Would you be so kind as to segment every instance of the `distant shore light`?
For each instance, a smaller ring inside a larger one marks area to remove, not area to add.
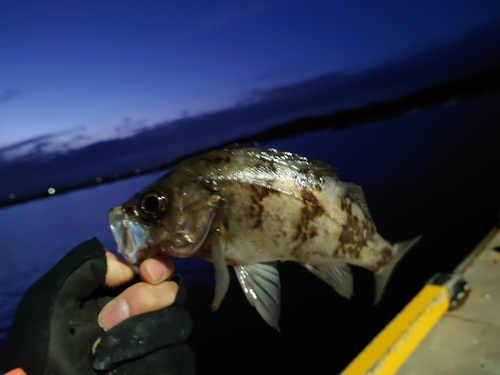
[[[57,191],[53,188],[49,188],[48,191],[49,194],[53,194]]]

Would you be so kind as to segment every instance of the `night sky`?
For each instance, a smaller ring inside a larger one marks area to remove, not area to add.
[[[399,98],[417,90],[500,66],[500,2],[496,1],[242,1],[56,1],[0,0],[0,202],[12,194],[21,197],[59,186],[70,186],[104,177],[150,167],[257,132],[301,116],[315,116]],[[380,306],[372,308],[373,282],[370,272],[354,267],[355,297],[346,301],[298,264],[288,262],[279,265],[283,288],[280,335],[266,325],[251,307],[234,279],[219,312],[209,311],[214,288],[212,265],[198,260],[175,260],[176,270],[184,276],[188,293],[187,305],[195,323],[190,342],[197,356],[199,374],[224,373],[304,373],[339,372],[436,272],[450,272],[498,221],[500,209],[498,162],[500,131],[500,95],[447,103],[439,108],[415,111],[401,117],[334,132],[326,130],[260,143],[264,147],[273,147],[323,161],[336,167],[342,179],[362,186],[379,233],[392,243],[424,234],[424,239],[400,262]],[[116,248],[107,224],[107,212],[163,173],[154,173],[0,209],[0,348],[23,292],[76,244],[96,235],[110,251]]]
[[[314,78],[325,73],[361,71],[455,41],[474,29],[500,16],[500,2],[491,0],[478,2],[449,0],[436,2],[408,1],[193,1],[64,1],[2,0],[0,7],[0,148],[47,134],[58,134],[59,142],[47,150],[72,148],[98,140],[130,135],[133,130],[165,121],[223,109],[245,100],[253,93]]]

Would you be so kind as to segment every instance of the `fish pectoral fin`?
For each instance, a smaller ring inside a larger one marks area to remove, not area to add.
[[[219,236],[215,236],[211,251],[211,259],[215,269],[216,279],[215,295],[212,304],[212,311],[216,311],[224,298],[227,292],[229,286],[230,278],[229,273],[224,254],[224,250],[223,241]]]
[[[239,281],[246,296],[251,305],[254,306],[265,321],[274,328],[278,329],[278,323],[280,314],[281,292],[279,273],[276,267],[276,262],[270,263],[261,263],[243,266],[234,266]]]
[[[349,266],[345,263],[338,267],[321,267],[313,266],[308,264],[304,265],[307,269],[325,282],[342,296],[350,299],[353,294],[353,279],[351,270]]]

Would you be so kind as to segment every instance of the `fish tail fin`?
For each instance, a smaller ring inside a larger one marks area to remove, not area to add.
[[[394,245],[395,249],[394,255],[390,262],[386,265],[380,268],[375,274],[375,299],[374,303],[375,305],[379,303],[384,292],[393,270],[395,266],[398,262],[407,252],[411,248],[423,237],[420,235],[415,238],[411,240],[398,243]]]

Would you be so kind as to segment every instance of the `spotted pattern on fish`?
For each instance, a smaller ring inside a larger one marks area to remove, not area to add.
[[[225,156],[215,156],[211,157],[207,156],[202,157],[201,159],[207,166],[212,167],[215,165],[225,163],[225,164],[229,164],[231,162],[231,158],[227,155]]]
[[[341,232],[338,237],[338,246],[333,250],[333,255],[337,257],[348,257],[352,259],[360,259],[362,250],[368,246],[368,243],[374,239],[376,232],[375,226],[371,220],[367,218],[361,219],[353,213],[353,198],[347,193],[340,198],[340,207],[346,214],[346,221],[342,226]]]
[[[383,267],[384,266],[390,262],[393,256],[393,253],[389,247],[384,247],[380,252],[380,257],[377,262],[377,268]]]
[[[249,192],[250,202],[249,209],[250,215],[255,221],[252,228],[258,228],[262,227],[263,219],[263,215],[265,208],[263,202],[264,198],[270,194],[272,190],[264,187],[253,185],[249,185],[250,194]]]
[[[308,191],[304,191],[302,195],[303,205],[299,216],[299,220],[296,225],[296,230],[293,239],[299,242],[296,248],[301,244],[317,235],[317,229],[311,225],[315,218],[319,217],[325,213],[318,200],[316,196],[312,192]]]

